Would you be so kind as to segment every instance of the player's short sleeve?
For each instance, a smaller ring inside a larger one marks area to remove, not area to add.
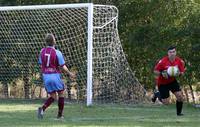
[[[40,64],[42,64],[41,55],[42,50],[41,49],[38,59],[38,64],[42,65]]]
[[[61,52],[58,50],[56,50],[56,54],[58,59],[58,63],[60,67],[61,66],[65,65],[65,61],[63,56]]]

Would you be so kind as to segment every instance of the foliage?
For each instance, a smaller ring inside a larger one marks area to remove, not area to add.
[[[200,39],[200,9],[199,0],[179,0],[181,1],[173,0],[168,1],[154,0],[93,0],[94,3],[107,4],[112,4],[118,7],[119,11],[119,33],[121,41],[129,63],[141,83],[145,85],[145,87],[149,88],[153,87],[154,83],[154,77],[152,71],[156,62],[163,56],[166,55],[166,50],[169,45],[176,45],[177,47],[178,55],[184,59],[186,63],[187,71],[185,76],[181,82],[185,85],[194,83],[199,81],[200,73],[199,69],[200,69],[199,63],[200,61],[200,43],[199,45]],[[87,0],[28,0],[30,1],[22,0],[1,0],[0,5],[20,5],[43,4],[52,4],[78,2],[87,2]]]
[[[142,1],[137,0],[131,1],[125,0],[127,1],[120,1],[118,5],[119,11],[119,27],[120,37],[126,54],[131,67],[132,67],[140,81],[143,84],[148,88],[151,88],[154,83],[154,77],[152,71],[156,61],[166,54],[166,50],[168,46],[173,45],[177,46],[178,55],[184,59],[186,63],[187,68],[187,72],[184,80],[182,84],[188,84],[189,81],[196,82],[199,80],[199,73],[198,68],[199,60],[199,39],[200,33],[199,18],[200,14],[199,5],[190,1],[160,1],[156,0],[150,1],[146,0]]]

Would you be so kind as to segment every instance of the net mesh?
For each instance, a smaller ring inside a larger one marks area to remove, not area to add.
[[[38,98],[47,96],[44,92],[42,79],[38,63],[38,55],[42,47],[45,47],[45,43],[44,38],[47,33],[53,33],[56,38],[56,48],[62,52],[65,58],[68,67],[73,71],[77,71],[77,78],[74,80],[70,80],[67,75],[63,75],[63,79],[66,85],[66,98],[73,100],[86,100],[87,68],[87,17],[88,9],[83,7],[75,8],[70,7],[70,8],[22,10],[18,10],[0,11],[0,33],[1,37],[0,42],[0,88],[1,98]],[[118,11],[114,6],[110,6],[94,5],[93,32],[93,80],[93,102],[98,103],[130,103],[143,102],[145,99],[145,91],[132,72],[125,57],[119,38],[117,29]]]

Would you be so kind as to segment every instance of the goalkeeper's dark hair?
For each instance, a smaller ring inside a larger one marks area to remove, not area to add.
[[[176,49],[176,46],[169,46],[167,50],[167,51],[171,50]]]
[[[55,38],[53,34],[49,33],[48,33],[45,38],[46,43],[48,46],[52,46],[55,45]]]

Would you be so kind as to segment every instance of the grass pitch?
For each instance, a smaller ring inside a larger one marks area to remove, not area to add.
[[[57,101],[47,109],[44,116],[44,119],[40,120],[37,119],[36,109],[43,104],[43,100],[0,100],[0,127],[200,127],[200,108],[195,108],[188,104],[184,104],[184,108],[183,111],[185,115],[177,117],[176,114],[175,105],[163,106],[165,105],[135,105],[131,106],[107,105],[99,106],[95,105],[95,106],[88,107],[78,104],[65,104],[65,108],[64,112],[65,120],[56,120],[57,110]]]

